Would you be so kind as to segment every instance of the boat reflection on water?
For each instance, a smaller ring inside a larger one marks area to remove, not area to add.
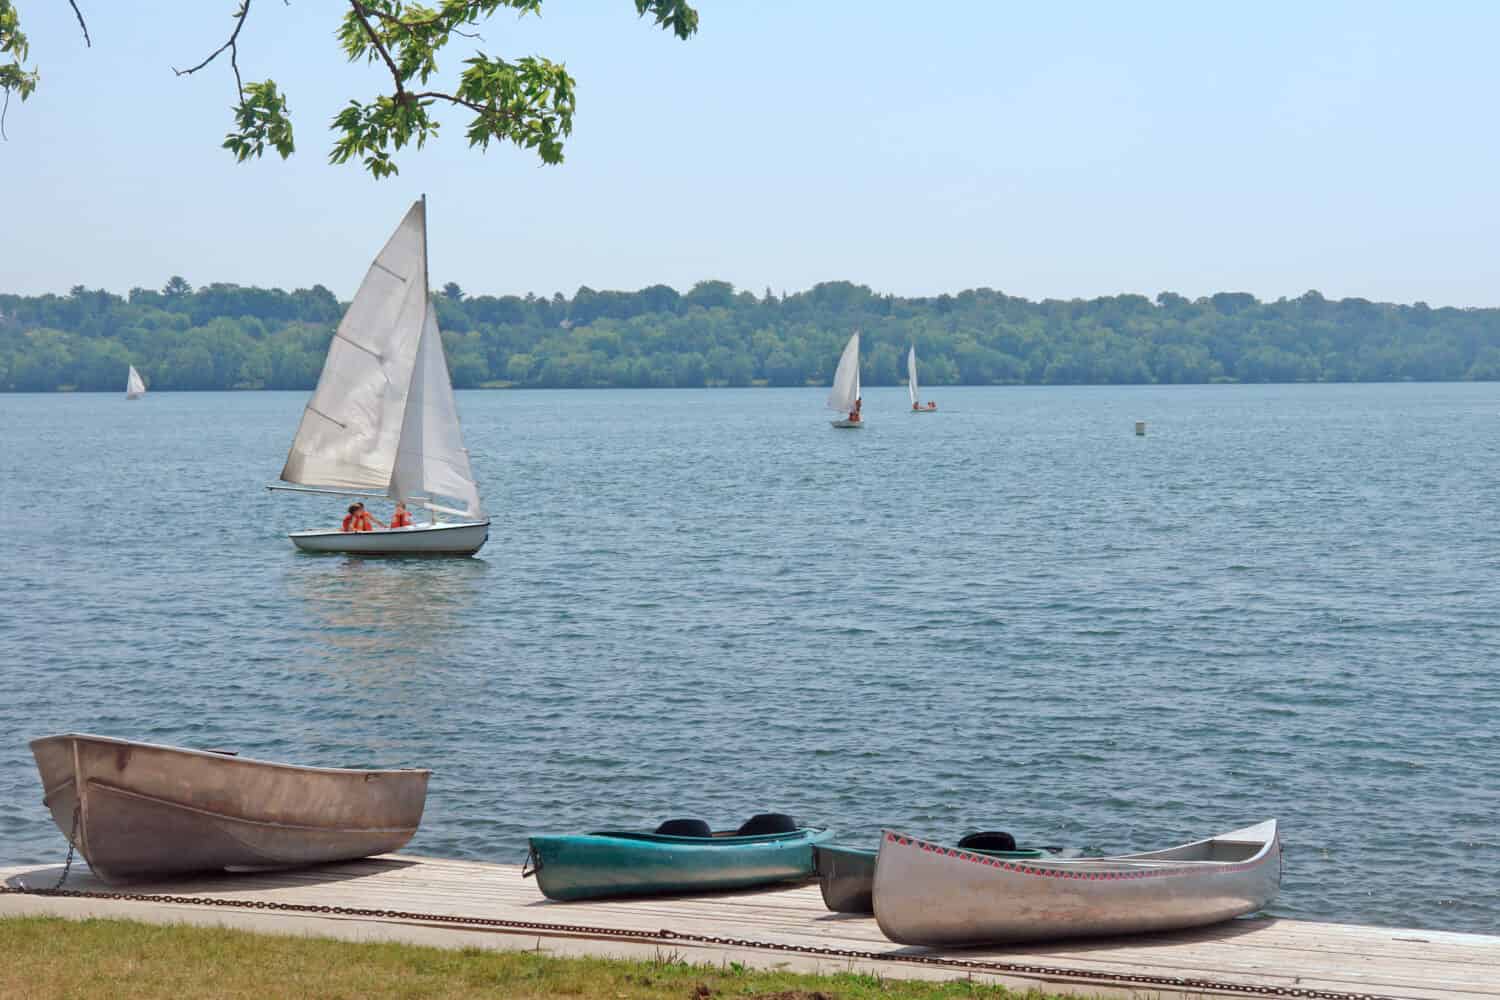
[[[294,605],[304,609],[305,620],[299,630],[307,658],[326,665],[331,673],[373,677],[418,666],[429,672],[450,646],[453,631],[471,609],[489,571],[488,563],[480,559],[450,560],[345,557],[338,559],[303,559],[288,567],[286,581]]]

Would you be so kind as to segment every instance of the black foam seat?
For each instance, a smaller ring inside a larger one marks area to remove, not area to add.
[[[682,818],[666,820],[655,829],[655,834],[685,837],[700,837],[707,838],[712,837],[712,831],[708,823],[700,819]]]
[[[735,833],[740,836],[749,836],[788,833],[795,832],[799,829],[794,818],[790,815],[778,813],[765,813],[753,816],[742,825]]]
[[[1010,833],[1002,831],[987,831],[970,834],[960,839],[957,846],[960,848],[979,851],[1013,851],[1017,849],[1016,841]]]

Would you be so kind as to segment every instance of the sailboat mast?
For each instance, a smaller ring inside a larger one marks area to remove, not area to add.
[[[423,285],[422,289],[424,316],[423,337],[427,334],[425,318],[426,311],[433,308],[431,300],[428,252],[427,205],[425,191],[420,196],[422,207],[422,239]],[[428,508],[430,523],[436,525],[439,519],[438,513],[430,502]],[[419,355],[421,349],[419,340]]]
[[[425,310],[430,292],[430,282],[428,264],[428,246],[426,192],[421,194],[422,210],[422,243],[424,271],[423,276],[423,302]]]

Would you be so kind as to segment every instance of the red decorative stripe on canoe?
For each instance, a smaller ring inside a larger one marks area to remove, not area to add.
[[[1242,872],[1257,869],[1265,860],[1206,869],[1196,868],[1169,868],[1149,870],[1131,870],[1094,872],[1073,870],[1066,868],[1042,868],[1013,863],[982,855],[977,855],[915,839],[891,835],[890,839],[899,844],[918,847],[923,851],[968,862],[981,864],[1026,875],[1050,878],[1090,880],[1121,880],[1194,875],[1216,875]],[[1109,864],[1111,859],[1080,859]]]

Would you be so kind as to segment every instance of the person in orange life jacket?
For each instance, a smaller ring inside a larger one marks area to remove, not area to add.
[[[389,525],[390,529],[394,529],[412,526],[413,520],[404,502],[398,502]]]
[[[357,502],[348,508],[348,513],[341,523],[341,531],[348,532],[374,531],[374,524],[378,523],[385,527],[384,523],[372,517],[362,503]]]

